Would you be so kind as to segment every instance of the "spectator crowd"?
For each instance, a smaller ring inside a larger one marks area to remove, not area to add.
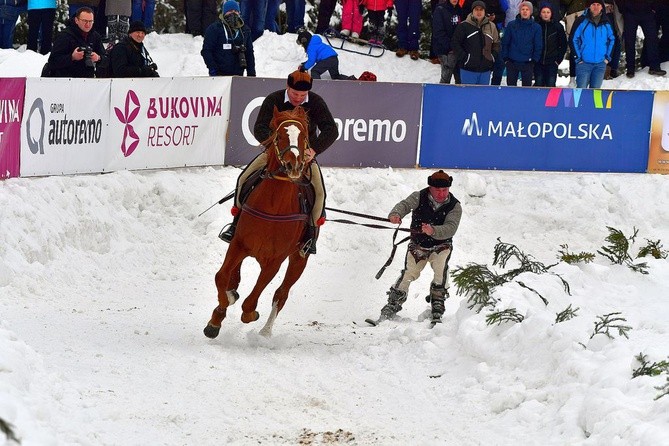
[[[347,79],[352,77],[339,74],[336,54],[317,34],[334,34],[342,38],[375,45],[396,40],[395,56],[420,59],[421,30],[430,27],[429,60],[441,66],[440,83],[500,85],[505,77],[507,85],[555,87],[559,66],[566,58],[569,62],[570,85],[580,88],[599,88],[604,80],[623,75],[633,78],[638,70],[647,68],[650,75],[665,76],[660,63],[669,60],[669,2],[665,0],[430,0],[429,23],[421,23],[427,16],[421,0],[341,0],[341,24],[334,24],[335,0],[319,1],[315,34],[307,33],[305,25],[305,0],[184,0],[186,32],[204,38],[201,54],[211,76],[256,75],[253,42],[266,31],[294,33],[307,58],[303,65],[316,78],[327,71],[332,78]],[[155,0],[70,0],[68,6],[69,20],[64,29],[53,36],[58,0],[0,0],[0,48],[13,48],[15,26],[21,14],[25,13],[28,27],[27,49],[50,56],[43,75],[82,77],[117,76],[121,77],[158,76],[157,68],[143,44],[144,36],[154,30]],[[637,60],[637,36],[644,36],[641,57]],[[285,16],[279,14],[281,1],[285,3]],[[395,31],[395,39],[388,39],[390,31]]]

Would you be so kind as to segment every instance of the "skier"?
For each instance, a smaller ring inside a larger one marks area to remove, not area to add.
[[[427,301],[431,303],[432,324],[440,323],[444,310],[444,303],[448,295],[448,283],[447,279],[448,265],[452,251],[452,239],[458,228],[462,213],[461,204],[449,191],[453,179],[441,169],[428,177],[428,187],[413,193],[395,205],[389,214],[388,219],[392,224],[400,224],[403,217],[412,211],[411,229],[412,233],[405,260],[405,266],[398,279],[388,292],[388,302],[382,309],[379,321],[393,318],[402,308],[402,304],[406,301],[409,285],[418,278],[429,261],[434,273]]]

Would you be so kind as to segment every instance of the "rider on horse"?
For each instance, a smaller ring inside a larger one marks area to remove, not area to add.
[[[280,111],[292,110],[299,105],[306,110],[309,121],[309,141],[310,147],[306,152],[307,160],[312,160],[315,156],[325,151],[338,138],[338,130],[333,117],[322,97],[310,91],[312,86],[312,79],[308,72],[298,70],[288,75],[287,88],[272,93],[266,97],[261,106],[254,128],[254,136],[259,141],[264,142],[273,134],[270,125],[275,107]],[[315,191],[314,203],[304,239],[304,245],[303,250],[305,254],[316,254],[317,224],[324,222],[321,218],[324,209],[325,189],[319,166],[314,159],[311,163],[309,179]],[[255,173],[264,169],[267,163],[267,156],[264,151],[250,163],[238,178],[235,199],[235,206],[241,210],[243,197],[241,192],[246,181]],[[223,241],[230,242],[233,238],[240,213],[238,212],[229,228],[219,236]]]

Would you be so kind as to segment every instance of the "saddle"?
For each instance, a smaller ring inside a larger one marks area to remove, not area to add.
[[[310,181],[307,180],[298,185],[300,191],[298,196],[301,212],[305,214],[310,214],[315,202],[315,191]],[[265,178],[267,177],[267,169],[261,169],[252,173],[242,185],[240,189],[240,204],[243,205],[257,185]]]

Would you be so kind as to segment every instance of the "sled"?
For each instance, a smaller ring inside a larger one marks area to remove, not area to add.
[[[337,34],[324,34],[325,39],[330,46],[336,49],[363,55],[377,58],[382,56],[385,52],[386,48],[384,45],[377,44],[358,38],[345,37]]]

